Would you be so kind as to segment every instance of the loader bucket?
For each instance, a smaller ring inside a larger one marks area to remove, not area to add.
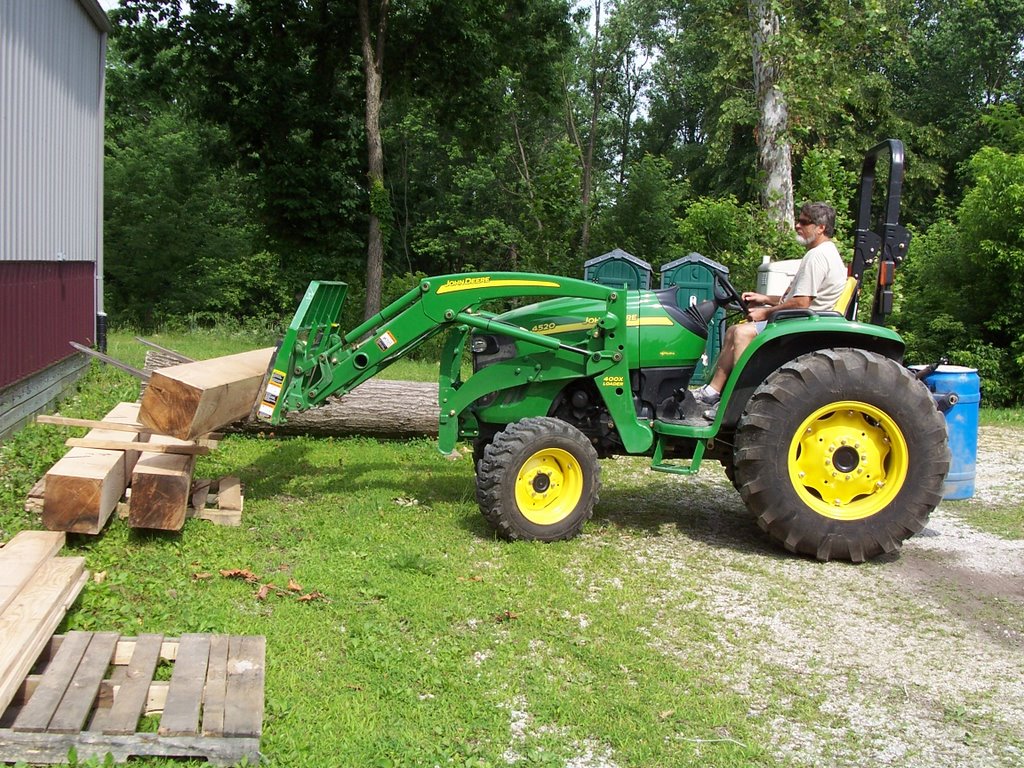
[[[257,408],[258,418],[278,423],[285,404],[280,399],[287,376],[305,374],[315,366],[319,357],[340,344],[339,329],[339,318],[347,291],[347,283],[312,280],[279,346],[264,383],[262,399]],[[291,409],[299,404],[290,404]]]

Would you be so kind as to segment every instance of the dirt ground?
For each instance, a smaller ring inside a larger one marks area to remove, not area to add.
[[[696,525],[661,524],[654,536],[637,537],[636,567],[667,569],[690,586],[666,597],[652,639],[665,653],[684,660],[696,652],[709,652],[740,660],[727,683],[751,702],[751,715],[770,718],[775,755],[795,765],[941,767],[978,766],[1024,766],[1024,541],[1007,541],[972,528],[970,513],[983,505],[1019,503],[1024,491],[1024,429],[982,428],[979,440],[975,497],[968,502],[944,503],[933,514],[928,528],[905,543],[901,553],[858,566],[842,563],[820,563],[775,552],[754,525],[737,524],[736,516],[747,514],[732,487],[704,488],[701,499],[675,485],[662,492],[688,494],[691,508],[704,510]],[[721,634],[705,649],[694,649],[693,638],[679,637],[672,617],[686,610],[701,610],[720,619]],[[696,601],[690,577],[697,567],[701,574]]]

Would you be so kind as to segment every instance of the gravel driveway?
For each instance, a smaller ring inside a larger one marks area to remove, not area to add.
[[[678,662],[704,652],[729,660],[726,683],[751,702],[751,715],[769,722],[773,750],[781,762],[795,765],[943,767],[1024,765],[1024,541],[1008,541],[976,530],[966,522],[977,505],[1020,503],[1024,487],[1024,429],[982,428],[979,444],[976,498],[968,502],[946,503],[936,510],[927,529],[906,543],[901,553],[858,566],[841,563],[819,563],[778,552],[762,537],[724,476],[708,486],[681,479],[658,484],[657,494],[684,499],[691,512],[685,522],[658,520],[636,537],[632,555],[638,569],[666,571],[687,586],[665,592],[651,641]],[[694,638],[680,637],[672,617],[694,609],[713,617],[720,632],[707,648],[695,648]]]

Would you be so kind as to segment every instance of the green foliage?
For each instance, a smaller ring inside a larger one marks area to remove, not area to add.
[[[677,211],[681,208],[684,190],[670,175],[670,165],[666,159],[646,155],[631,167],[629,178],[612,207],[600,218],[592,243],[592,250],[596,255],[619,247],[636,256],[656,265],[671,262],[678,249]]]
[[[857,190],[858,175],[849,169],[851,164],[838,150],[819,148],[812,148],[804,158],[795,195],[797,206],[810,202],[826,202],[836,209],[836,233],[852,233],[855,224],[846,201],[853,200]]]
[[[122,0],[108,54],[106,249],[108,300],[114,321],[139,327],[204,326],[222,317],[278,318],[289,313],[309,279],[343,279],[351,285],[344,321],[355,323],[363,298],[366,216],[375,211],[385,231],[385,284],[388,275],[512,269],[580,275],[585,228],[591,255],[618,245],[656,264],[696,250],[731,267],[736,284],[750,284],[761,257],[798,258],[801,249],[758,214],[749,4],[717,0],[616,0],[598,5],[549,0],[527,3],[421,0],[390,4],[385,45],[382,127],[386,170],[381,186],[367,183],[363,114],[365,93],[355,4],[177,2],[173,0]],[[824,199],[838,209],[838,239],[849,247],[848,205],[863,152],[883,137],[901,137],[909,149],[902,216],[919,231],[896,289],[902,306],[922,302],[915,318],[901,311],[898,319],[915,353],[927,358],[947,346],[986,371],[988,395],[1010,402],[1022,352],[1013,331],[1021,319],[1012,302],[979,316],[993,274],[1014,273],[1017,245],[1005,227],[993,236],[981,230],[1013,220],[1012,178],[1002,178],[993,158],[967,162],[986,142],[1013,157],[1023,148],[1021,48],[1024,0],[821,2],[779,0],[780,34],[774,45],[787,104],[798,201]],[[969,296],[967,310],[942,296]],[[593,191],[587,207],[582,204],[585,177]]]
[[[906,334],[910,356],[917,361],[931,361],[945,354],[954,363],[978,368],[983,384],[983,398],[992,405],[1005,405],[1024,401],[1024,255],[1024,155],[1012,155],[993,148],[984,148],[973,157],[969,166],[973,181],[955,215],[955,220],[938,222],[913,242],[904,277],[903,301],[894,322]]]
[[[108,137],[105,176],[105,284],[112,321],[150,329],[170,317],[263,314],[280,312],[285,304],[277,256],[258,247],[257,231],[249,217],[246,202],[248,180],[236,172],[211,165],[203,146],[217,139],[216,131],[193,123],[176,110],[166,110],[125,128],[121,133]]]
[[[718,199],[702,198],[690,203],[679,226],[679,241],[686,252],[695,251],[730,268],[730,280],[741,290],[754,287],[756,280],[756,269],[765,254],[774,260],[798,258],[803,254],[792,235],[780,232],[775,223],[752,203],[741,204],[732,196]]]
[[[1024,153],[1024,116],[1019,105],[1011,103],[1002,103],[992,106],[981,118],[981,123],[985,128],[988,135],[990,145],[1009,153]]]

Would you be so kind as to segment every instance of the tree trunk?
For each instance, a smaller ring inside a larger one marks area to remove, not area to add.
[[[384,158],[380,122],[382,78],[386,25],[389,0],[380,0],[375,42],[371,33],[369,0],[359,0],[358,5],[366,86],[366,113],[365,117],[368,152],[368,177],[370,201],[366,289],[364,316],[368,318],[380,311],[384,246],[383,241],[383,229],[380,221],[382,196],[387,194],[384,185]]]
[[[751,23],[754,84],[759,116],[755,136],[758,149],[758,166],[763,178],[760,194],[762,206],[777,223],[781,230],[793,230],[793,195],[791,152],[787,135],[788,125],[788,111],[785,97],[779,87],[781,68],[779,58],[773,49],[778,43],[780,20],[772,0],[749,0],[748,11]]]
[[[273,426],[261,421],[248,421],[233,425],[231,429],[248,433],[270,432],[280,435],[340,436],[359,435],[387,438],[403,438],[438,435],[438,384],[431,383],[370,379],[345,396],[329,398],[323,405],[307,411],[290,414],[284,424]]]
[[[592,212],[591,203],[593,183],[593,164],[604,82],[604,77],[599,75],[599,55],[601,39],[601,0],[595,0],[594,6],[595,12],[594,51],[592,57],[591,82],[592,107],[589,134],[583,162],[581,188],[581,201],[583,218],[580,245],[580,254],[584,260],[589,258],[589,248]]]

